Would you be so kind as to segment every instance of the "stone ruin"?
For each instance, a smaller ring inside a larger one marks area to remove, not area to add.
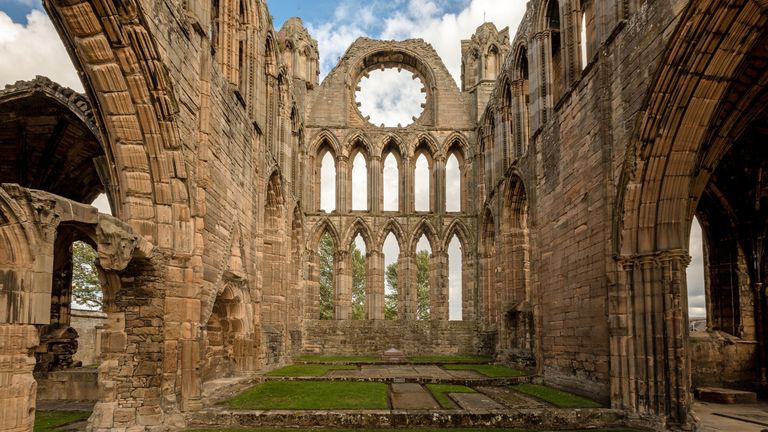
[[[68,246],[77,239],[95,247],[107,319],[101,334],[98,401],[88,424],[91,431],[156,431],[183,428],[185,414],[201,409],[204,383],[226,376],[246,376],[282,365],[299,353],[378,355],[394,345],[411,354],[489,354],[506,363],[529,366],[544,383],[593,397],[654,427],[690,427],[694,384],[765,392],[768,387],[765,234],[768,187],[764,176],[768,69],[768,5],[759,0],[585,1],[531,0],[516,35],[487,22],[462,44],[462,80],[458,87],[432,46],[421,40],[381,41],[358,38],[320,84],[317,44],[298,18],[275,31],[264,0],[156,2],[145,0],[44,0],[44,4],[84,82],[86,96],[39,78],[0,90],[0,403],[4,408],[0,431],[31,431],[35,410],[35,368],[67,367],[73,339],[68,334]],[[408,126],[378,127],[362,115],[353,96],[362,77],[380,68],[400,68],[420,79],[425,95],[424,111]],[[689,231],[695,215],[705,232],[707,333],[693,338],[688,330],[686,284]],[[384,320],[385,274],[383,242],[391,235],[399,243],[397,320]],[[353,279],[349,247],[359,235],[366,246],[365,319],[352,319]],[[332,319],[320,319],[320,241],[328,235],[334,244]],[[429,244],[429,320],[417,320],[416,251],[422,235]],[[358,153],[367,161],[367,204],[364,210],[353,208],[351,171]],[[334,211],[321,211],[321,162],[328,153],[336,170]],[[397,210],[384,209],[383,170],[390,155],[399,167]],[[429,207],[415,210],[415,162],[423,156],[429,162]],[[447,161],[458,160],[459,211],[447,211]],[[460,243],[461,296],[451,295],[450,243]],[[101,214],[89,204],[102,192],[108,196],[114,216]],[[451,305],[461,310],[460,319],[451,319]],[[57,334],[39,331],[46,326],[62,330]]]

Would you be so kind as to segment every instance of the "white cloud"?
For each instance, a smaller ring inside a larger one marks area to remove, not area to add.
[[[406,126],[412,123],[414,117],[418,118],[423,110],[422,106],[426,101],[426,94],[421,91],[423,87],[422,81],[406,70],[398,71],[396,69],[372,70],[367,78],[363,77],[359,85],[361,90],[356,95],[357,101],[361,103],[360,109],[363,116],[370,116],[370,122],[375,125],[383,124],[388,127]]]
[[[31,80],[37,75],[43,75],[58,83],[78,91],[83,92],[83,87],[77,73],[59,36],[47,15],[39,10],[33,10],[27,15],[27,25],[14,23],[5,12],[0,11],[0,69],[0,86],[13,83],[19,80]]]
[[[462,271],[462,249],[460,240],[455,235],[449,243],[448,251],[449,271],[449,320],[463,320]]]

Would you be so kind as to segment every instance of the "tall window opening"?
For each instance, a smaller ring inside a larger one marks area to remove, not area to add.
[[[687,277],[689,325],[693,331],[704,330],[707,328],[707,310],[705,288],[704,247],[704,242],[702,229],[698,219],[694,217],[691,227],[689,242],[689,254],[691,257],[691,261],[686,271]]]
[[[446,162],[445,174],[446,188],[446,212],[460,212],[462,209],[461,205],[462,199],[462,191],[461,170],[458,158],[457,158],[455,153],[451,153]]]
[[[527,50],[523,46],[518,55],[518,75],[521,86],[518,98],[518,114],[515,141],[515,151],[518,158],[527,152],[528,142],[530,133],[529,128],[529,105],[530,101],[529,78],[529,72],[527,54]]]
[[[335,246],[332,237],[326,232],[321,239],[318,250],[319,260],[319,309],[320,313],[319,319],[324,320],[328,320],[333,319],[334,315],[335,274]]]
[[[383,172],[383,211],[399,211],[399,170],[398,161],[394,153],[390,152],[384,159]]]
[[[368,204],[368,171],[366,159],[362,152],[358,152],[353,160],[352,171],[352,211],[366,211],[369,209]]]
[[[581,17],[581,25],[580,40],[581,62],[582,70],[586,68],[589,60],[588,55],[588,50],[587,27],[587,19],[586,12],[582,10]]]
[[[331,151],[326,149],[321,154],[320,179],[320,210],[329,213],[333,212],[336,208],[336,165],[334,156]]]
[[[398,240],[394,234],[390,231],[385,240],[383,249],[385,269],[385,284],[384,291],[385,295],[384,306],[384,313],[385,319],[394,320],[398,318],[399,312],[399,299],[398,276],[398,263],[400,251]]]
[[[551,69],[552,76],[550,84],[552,89],[553,103],[563,94],[562,63],[562,48],[559,3],[557,0],[549,0],[546,21],[546,25],[550,35]]]
[[[448,251],[449,275],[449,320],[459,321],[463,319],[463,299],[462,276],[463,247],[457,235],[454,234],[449,244]]]
[[[422,234],[416,246],[416,300],[417,298],[416,317],[417,320],[429,320],[431,316],[431,304],[430,263],[432,252],[432,248],[426,235]]]
[[[218,47],[219,28],[220,22],[220,7],[219,0],[211,0],[211,20],[210,24],[209,33],[211,46],[211,54],[215,54]]]
[[[353,241],[351,245],[352,288],[352,319],[359,320],[366,319],[366,283],[367,277],[366,260],[367,250],[365,242],[362,235],[358,234]]]
[[[430,165],[428,160],[424,153],[423,153],[418,156],[415,166],[414,185],[415,209],[416,211],[425,212],[431,211],[431,203],[430,190],[431,176]]]

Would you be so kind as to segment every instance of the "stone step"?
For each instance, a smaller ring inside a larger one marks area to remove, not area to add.
[[[757,404],[757,396],[755,392],[712,387],[702,387],[695,390],[697,398],[702,401],[723,404]]]

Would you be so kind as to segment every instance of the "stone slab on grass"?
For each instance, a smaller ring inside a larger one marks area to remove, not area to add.
[[[391,400],[393,409],[419,410],[424,409],[438,409],[441,407],[429,392],[419,384],[407,383],[401,384],[392,384],[390,388],[391,392]]]
[[[450,393],[450,397],[456,401],[462,409],[470,411],[475,410],[492,410],[505,408],[503,406],[483,393]]]

